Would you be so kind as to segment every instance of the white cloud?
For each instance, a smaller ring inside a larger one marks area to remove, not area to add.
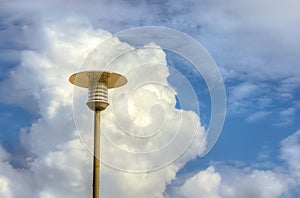
[[[27,107],[41,116],[34,122],[31,127],[21,133],[21,142],[32,157],[27,159],[26,169],[21,171],[14,168],[5,162],[8,171],[0,172],[2,185],[1,193],[7,197],[20,197],[19,192],[24,197],[36,197],[40,198],[55,197],[89,197],[91,192],[91,157],[79,140],[72,116],[72,95],[73,87],[67,80],[69,75],[77,71],[79,65],[91,51],[102,41],[111,37],[110,33],[100,30],[93,30],[87,22],[75,19],[69,19],[65,21],[41,23],[40,32],[44,44],[37,49],[23,51],[20,64],[11,71],[10,78],[2,82],[8,86],[0,86],[8,92],[4,99],[11,103]],[[175,94],[167,88],[168,84],[167,79],[169,74],[166,64],[164,52],[158,47],[148,50],[140,49],[127,54],[114,63],[110,69],[125,74],[129,79],[127,86],[119,89],[118,93],[110,93],[115,109],[121,116],[116,118],[119,123],[123,124],[124,129],[136,129],[136,134],[144,134],[149,129],[156,129],[163,124],[159,137],[137,140],[127,136],[118,126],[115,120],[111,105],[102,115],[102,128],[115,144],[121,148],[136,151],[144,151],[151,153],[136,156],[129,152],[120,151],[108,141],[102,132],[102,157],[107,160],[110,165],[115,165],[126,170],[152,170],[176,159],[190,142],[194,136],[194,131],[199,131],[188,150],[180,159],[161,169],[156,172],[139,174],[126,173],[102,166],[102,197],[162,197],[167,183],[176,177],[176,172],[188,161],[196,157],[199,152],[199,146],[204,137],[204,128],[199,125],[199,118],[194,112],[175,109]],[[97,48],[95,52],[97,56],[92,60],[93,64],[82,69],[90,69],[95,66],[100,69],[105,67],[105,63],[118,54],[133,49],[128,44],[122,43],[117,39],[111,39],[104,48]],[[81,111],[76,123],[84,142],[88,147],[92,145],[92,113],[82,101],[81,106],[74,106]],[[134,120],[138,119],[142,116],[149,117],[151,123],[145,122],[139,129],[124,113],[124,108],[131,105],[135,106],[129,112],[129,117]],[[78,100],[86,100],[87,91],[76,88],[75,93],[83,93]],[[165,149],[164,152],[149,152],[157,149]],[[135,87],[144,81],[148,84],[140,87]],[[29,42],[36,37],[30,33]],[[11,183],[18,177],[18,182]],[[178,131],[176,138],[171,139]],[[127,105],[126,98],[130,98]],[[148,83],[154,80],[155,84]],[[143,100],[146,95],[148,100]]]
[[[222,66],[224,73],[226,79],[255,79],[257,84],[262,80],[279,80],[286,84],[286,82],[290,82],[288,87],[298,87],[299,81],[297,77],[300,71],[298,66],[299,62],[297,55],[300,50],[299,46],[297,42],[300,29],[297,23],[299,21],[300,15],[297,9],[300,3],[294,0],[289,0],[285,2],[278,0],[273,1],[267,0],[260,1],[256,0],[247,3],[234,0],[224,2],[217,0],[208,1],[204,0],[198,1],[189,0],[181,1],[166,1],[158,3],[155,1],[122,1],[118,0],[110,1],[91,1],[88,5],[82,0],[66,4],[66,2],[56,1],[49,1],[37,2],[34,0],[24,2],[14,1],[7,1],[3,3],[3,10],[7,13],[18,13],[17,17],[14,15],[6,18],[13,23],[14,21],[27,20],[30,22],[23,22],[30,28],[31,21],[35,21],[46,20],[50,18],[57,20],[76,13],[92,21],[94,26],[99,27],[113,31],[119,31],[129,27],[134,27],[142,25],[161,25],[178,29],[191,34],[201,41],[209,50],[217,61],[218,65]]]
[[[23,196],[24,197],[32,197],[32,191],[34,182],[33,178],[30,177],[30,173],[28,171],[14,168],[10,165],[8,160],[4,160],[3,162],[1,159],[0,164],[0,168],[1,166],[0,173],[0,197],[15,198]]]
[[[285,126],[290,124],[293,123],[294,119],[295,119],[294,116],[296,112],[296,107],[289,107],[289,108],[282,110],[279,112],[280,117],[280,121],[274,124],[274,126]]]
[[[12,41],[25,36],[18,31],[25,29],[36,29],[36,23],[50,19],[59,20],[71,15],[83,16],[88,20],[92,21],[94,27],[100,27],[115,32],[131,27],[146,25],[161,25],[177,29],[190,34],[200,41],[207,48],[223,71],[224,78],[230,82],[237,80],[241,80],[242,85],[249,80],[258,86],[264,83],[271,89],[277,89],[276,97],[280,100],[286,100],[286,97],[293,98],[295,89],[299,87],[299,61],[298,56],[300,49],[297,42],[300,29],[297,23],[300,18],[300,14],[295,8],[299,7],[299,2],[292,0],[284,2],[277,0],[273,1],[267,0],[260,1],[256,0],[247,3],[234,0],[224,2],[217,0],[206,0],[196,1],[190,0],[166,1],[158,3],[154,1],[122,1],[118,0],[108,1],[91,1],[88,5],[82,0],[70,3],[55,0],[49,1],[37,2],[33,0],[24,2],[14,1],[5,1],[2,8],[8,16],[6,20],[11,24],[21,24],[16,27],[8,26],[9,32],[18,33]],[[248,102],[246,97],[233,103],[233,111]],[[34,48],[39,48],[41,39],[39,43],[35,42],[30,46]],[[281,82],[279,86],[275,88],[273,83],[268,80]],[[10,37],[5,33],[5,40]],[[241,108],[248,110],[248,105]],[[268,96],[271,100],[276,96]],[[34,108],[34,104],[28,107]]]
[[[0,164],[1,168],[0,173],[0,196],[3,197],[11,197],[12,192],[11,188],[11,184],[12,186],[10,179],[6,176],[8,175],[4,175],[5,172],[1,172],[6,169],[8,165],[7,166],[7,162],[10,156],[9,153],[8,153],[3,149],[1,145],[0,146]]]
[[[225,164],[223,162],[215,163],[206,169],[199,172],[187,179],[183,185],[179,187],[173,187],[171,193],[175,191],[177,197],[186,197],[190,198],[197,197],[213,197],[236,198],[242,197],[249,198],[255,197],[262,198],[296,197],[299,196],[300,168],[299,164],[300,156],[299,152],[300,148],[300,131],[298,131],[281,141],[280,148],[280,157],[286,162],[281,165],[268,170],[264,170],[256,169],[251,166],[247,166],[243,163]]]
[[[230,198],[237,197],[235,198],[242,197],[249,198],[253,197],[264,198],[273,198],[280,197],[287,189],[287,182],[285,179],[284,175],[277,174],[271,171],[255,170],[251,170],[250,172],[246,173],[242,171],[237,169],[235,170],[233,169],[230,175],[221,176],[225,180],[221,188],[221,193],[222,197],[226,197]]]
[[[291,173],[292,172],[293,173],[292,175],[297,178],[297,182],[299,185],[300,179],[300,166],[299,162],[300,158],[300,131],[297,131],[297,132],[291,135],[285,139],[281,142],[281,158],[286,161],[289,167]]]
[[[252,169],[249,167],[243,168],[239,168],[234,166],[222,165],[217,165],[216,170],[214,166],[210,166],[205,170],[201,171],[192,177],[187,180],[179,189],[179,193],[178,197],[182,196],[187,198],[202,197],[210,197],[237,198],[241,197],[250,198],[254,197],[263,198],[277,198],[282,196],[287,192],[289,183],[289,179],[283,174],[275,172]]]
[[[92,159],[90,155],[88,155],[80,140],[77,139],[66,142],[55,151],[49,151],[44,155],[38,157],[35,161],[31,163],[30,170],[36,182],[32,188],[39,189],[34,192],[40,196],[37,196],[42,198],[48,196],[57,197],[66,197],[64,198],[73,197],[87,197],[91,196],[90,188],[92,184],[90,179],[92,174],[91,169]]]
[[[34,1],[24,3],[8,1],[2,6],[12,12],[15,20],[15,12],[19,16],[26,15],[26,21],[30,15],[39,20],[44,20],[50,16],[60,20],[66,8],[88,16],[94,20],[96,26],[110,27],[118,30],[128,26],[144,24],[167,24],[172,27],[179,27],[198,35],[218,59],[223,61],[216,61],[225,67],[231,78],[247,78],[248,76],[265,80],[288,78],[284,82],[284,89],[293,87],[298,84],[298,76],[299,70],[295,66],[298,62],[295,55],[300,51],[296,41],[300,26],[295,25],[299,18],[298,2],[291,0],[282,4],[265,1],[253,1],[247,4],[236,1],[230,1],[223,4],[218,1],[204,2],[195,5],[192,1],[184,7],[182,2],[159,4],[166,6],[162,9],[151,3],[137,3],[136,7],[129,4],[115,1],[111,3],[91,3],[88,8],[84,2],[63,6],[58,2],[53,3],[45,1],[41,4]],[[8,101],[34,111],[43,116],[22,137],[23,142],[31,152],[38,156],[38,160],[31,162],[37,172],[34,176],[28,173],[31,177],[21,177],[25,174],[14,169],[7,163],[1,163],[1,193],[4,197],[15,196],[31,197],[32,193],[24,191],[19,195],[20,189],[28,189],[38,184],[29,181],[50,177],[50,189],[46,189],[47,184],[40,180],[41,192],[36,192],[38,197],[56,197],[60,194],[66,193],[51,178],[58,179],[65,173],[67,177],[71,174],[77,175],[76,182],[83,182],[86,188],[90,188],[90,183],[74,173],[72,168],[69,173],[54,160],[59,159],[68,165],[69,159],[64,153],[81,155],[80,149],[73,153],[71,143],[75,135],[75,129],[72,125],[70,102],[72,89],[66,80],[69,74],[76,70],[77,66],[97,43],[111,35],[107,32],[93,30],[90,25],[80,25],[73,29],[77,22],[63,28],[64,24],[56,30],[59,25],[55,23],[51,26],[43,26],[21,25],[21,29],[25,31],[31,47],[40,51],[23,51],[21,57],[21,64],[13,71],[11,80],[6,82],[10,89],[2,90],[6,94],[1,96]],[[129,191],[121,185],[128,187],[136,186],[148,188],[145,192],[150,196],[155,190],[157,197],[162,196],[165,184],[175,177],[176,170],[195,155],[192,148],[191,153],[178,164],[169,167],[162,172],[142,175],[131,175],[115,172],[109,169],[103,173],[109,183],[103,184],[105,193],[119,196]],[[278,196],[284,188],[275,174],[267,171],[253,171],[246,174],[240,174],[247,180],[240,185],[247,191],[245,186],[254,182],[262,183],[272,181],[278,189],[271,188],[270,195]],[[285,146],[282,152],[288,155],[293,155],[298,148],[295,142],[292,147]],[[250,93],[242,89],[235,92],[237,97],[246,100]],[[37,166],[43,166],[49,170],[54,171],[54,175],[43,175]],[[239,194],[238,189],[232,189],[228,187],[223,190],[228,196]],[[138,187],[129,192],[131,197],[143,195]],[[82,195],[90,190],[82,188],[79,194],[72,188],[73,196]],[[21,187],[17,189],[12,186],[12,179],[18,180]],[[295,163],[292,159],[298,159],[292,156],[289,161],[290,167],[297,170]],[[256,192],[258,196],[269,191],[258,187]],[[84,164],[75,164],[80,172],[84,172]],[[211,175],[218,175],[217,172],[209,170]],[[23,36],[13,36],[13,38],[23,38]],[[36,27],[40,32],[31,30]],[[64,149],[59,151],[58,144]],[[43,34],[45,38],[37,38]],[[132,177],[129,183],[127,177]],[[240,180],[236,179],[233,185]],[[158,13],[156,17],[151,14]],[[160,59],[161,55],[155,54]],[[109,189],[118,189],[114,191]]]
[[[220,198],[219,193],[219,189],[221,182],[221,177],[219,173],[215,172],[214,166],[210,166],[205,170],[198,173],[194,176],[185,182],[183,186],[180,188],[180,192],[184,197],[189,198],[209,197],[210,198]]]
[[[284,116],[290,116],[294,115],[294,114],[296,110],[295,108],[291,107],[289,108],[288,108],[280,112],[281,115]]]
[[[10,158],[10,154],[0,145],[0,161],[5,161],[9,159]]]
[[[242,84],[241,84],[233,88],[231,95],[233,98],[233,100],[238,100],[243,99],[249,97],[251,97],[251,95],[255,94],[256,90],[257,92],[258,87],[255,85],[251,83],[244,83]]]
[[[233,88],[229,89],[229,98],[228,100],[229,104],[229,108],[230,112],[236,113],[240,113],[248,109],[248,108],[253,106],[251,98],[259,93],[261,88],[257,85],[252,83],[246,82],[247,83],[242,83],[232,87]]]
[[[267,111],[258,111],[260,112],[256,112],[250,115],[247,119],[248,122],[252,122],[263,118],[267,116],[267,115],[271,113]]]

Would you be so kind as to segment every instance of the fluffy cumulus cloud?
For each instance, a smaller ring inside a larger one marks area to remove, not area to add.
[[[253,169],[249,173],[237,172],[223,177],[230,181],[224,181],[222,188],[221,186],[222,193],[224,197],[250,197],[273,198],[282,196],[286,192],[287,188],[287,182],[284,176],[270,171],[257,170]],[[231,175],[234,178],[230,178]]]
[[[281,150],[281,158],[287,162],[289,169],[293,174],[293,176],[297,178],[296,183],[297,184],[299,184],[300,182],[300,166],[298,162],[299,162],[300,158],[299,149],[300,151],[300,143],[299,145],[300,139],[300,131],[297,131],[297,132],[285,139],[281,142],[282,149]]]
[[[4,1],[2,8],[5,18],[3,25],[8,30],[0,33],[7,38],[14,34],[13,39],[8,39],[3,45],[28,47],[24,42],[25,38],[23,25],[32,26],[32,21],[52,19],[59,20],[67,16],[76,14],[90,20],[94,26],[114,32],[122,30],[126,28],[147,25],[161,25],[177,29],[190,34],[200,41],[207,48],[221,68],[223,76],[228,82],[236,82],[228,85],[229,95],[235,94],[235,89],[241,84],[253,84],[255,90],[264,90],[258,98],[256,92],[242,92],[246,94],[238,102],[230,103],[233,109],[242,108],[246,110],[253,109],[260,111],[276,111],[275,115],[280,116],[280,111],[268,108],[263,101],[276,99],[284,102],[295,97],[294,91],[299,88],[299,60],[296,55],[300,52],[299,44],[295,41],[299,40],[300,29],[297,23],[300,19],[300,15],[297,9],[299,2],[294,0],[283,2],[279,0],[272,1],[268,0],[257,0],[249,2],[243,2],[231,0],[225,2],[218,0],[203,0],[199,1],[187,0],[165,1],[161,2],[148,0],[134,1],[122,1],[118,0],[108,1],[92,1],[88,4],[84,1],[40,1],[30,0],[25,2],[13,1]],[[20,56],[19,51],[13,52],[10,48],[0,51],[8,62]],[[37,49],[41,41],[34,43],[30,46]],[[240,107],[242,101],[248,104]],[[249,98],[257,98],[249,102]],[[260,119],[266,117],[260,115]],[[277,81],[274,86],[273,80]],[[13,14],[9,13],[18,13],[18,15]]]
[[[193,198],[197,198],[200,196],[202,197],[219,198],[219,189],[221,181],[221,177],[219,173],[216,173],[214,168],[215,167],[211,166],[205,170],[200,172],[191,178],[186,181],[184,185],[180,188],[180,192],[184,197]]]
[[[186,181],[182,187],[180,187],[180,191],[183,196],[188,198],[197,197],[214,197],[235,198],[242,197],[249,198],[253,197],[266,198],[274,198],[282,196],[286,192],[288,183],[287,179],[282,175],[275,173],[271,171],[253,170],[246,170],[228,166],[224,166],[220,172],[216,171],[214,165],[205,170],[198,173],[194,176]]]
[[[41,198],[56,197],[91,197],[92,183],[91,179],[92,167],[92,156],[89,152],[92,148],[92,113],[86,106],[87,90],[73,87],[67,80],[70,75],[79,69],[79,65],[83,62],[82,70],[91,69],[104,69],[112,58],[120,57],[107,69],[125,74],[129,80],[128,85],[121,88],[116,92],[110,92],[112,105],[102,114],[102,129],[107,132],[102,134],[102,156],[105,163],[101,172],[102,181],[101,188],[103,197],[164,197],[163,193],[167,184],[176,177],[176,173],[185,163],[198,155],[200,146],[204,139],[204,129],[200,124],[198,115],[193,112],[176,109],[175,92],[170,89],[167,80],[169,73],[166,64],[165,52],[153,43],[147,44],[144,49],[135,49],[128,44],[123,43],[106,31],[93,29],[90,24],[77,18],[71,18],[58,22],[40,23],[41,46],[34,50],[22,50],[20,64],[11,71],[8,80],[1,82],[10,86],[0,86],[7,94],[2,98],[10,103],[18,105],[35,113],[40,116],[29,128],[23,129],[19,139],[26,150],[27,157],[23,160],[21,168],[13,167],[9,162],[10,155],[1,148],[0,195],[6,197],[37,197]],[[155,169],[159,170],[149,173],[127,173],[123,171],[151,171]],[[75,126],[72,113],[72,95],[74,89],[74,101],[73,107],[77,129]],[[37,42],[32,31],[27,41]],[[133,138],[145,135],[150,138]],[[105,40],[104,44],[96,46]],[[147,100],[142,99],[147,96]]]
[[[32,186],[34,180],[30,179],[30,174],[26,171],[22,170],[18,170],[12,167],[9,162],[12,157],[9,153],[7,153],[0,145],[0,168],[1,166],[0,173],[0,196],[3,197],[17,197],[25,195],[28,196],[32,195],[32,191],[31,184]]]
[[[129,27],[143,25],[164,25],[182,30],[196,37],[207,47],[221,67],[226,81],[237,80],[229,89],[230,103],[233,110],[246,109],[254,104],[260,110],[247,120],[254,121],[273,113],[267,108],[271,99],[262,95],[251,101],[261,91],[278,93],[271,98],[292,100],[295,96],[292,92],[299,87],[299,59],[295,58],[300,50],[297,42],[299,35],[299,2],[292,0],[286,2],[265,0],[248,3],[231,0],[225,3],[217,0],[211,1],[93,1],[88,5],[83,1],[69,2],[55,1],[3,1],[0,9],[4,19],[0,21],[0,27],[7,31],[0,31],[0,44],[1,48],[0,55],[7,64],[19,64],[9,72],[9,77],[1,82],[1,99],[26,109],[39,117],[30,127],[22,129],[20,140],[27,153],[18,168],[12,165],[13,157],[0,146],[0,197],[34,197],[41,198],[64,197],[91,197],[91,186],[92,162],[90,152],[92,148],[92,114],[85,105],[87,91],[76,88],[74,92],[77,103],[74,107],[76,126],[74,126],[72,112],[72,99],[73,87],[67,80],[70,74],[77,70],[83,61],[83,69],[103,69],[108,65],[110,70],[124,74],[130,79],[127,86],[110,93],[112,105],[103,113],[102,156],[106,165],[102,166],[102,180],[101,189],[104,197],[165,197],[165,186],[176,178],[176,173],[190,160],[197,156],[204,132],[195,113],[176,109],[175,93],[168,88],[168,71],[165,54],[155,43],[146,44],[145,49],[134,50],[132,46],[112,37],[111,33],[98,28],[107,29],[113,32]],[[284,196],[293,196],[286,192],[290,189],[299,193],[297,189],[299,182],[299,131],[281,142],[281,158],[286,162],[286,166],[267,171],[252,168],[221,165],[214,165],[197,173],[185,181],[183,185],[172,189],[178,197],[255,197],[270,198]],[[186,153],[176,161],[172,161],[183,149],[193,135],[194,130],[185,130],[190,127],[197,129],[198,133]],[[168,163],[172,162],[168,166],[150,173],[128,173],[123,170],[152,170]],[[132,137],[146,135],[150,136],[157,128],[163,132],[154,140]],[[298,107],[290,107],[279,112],[280,116],[288,117],[296,112]],[[157,155],[157,150],[165,151],[167,155]],[[177,138],[170,142],[174,132],[178,132]],[[276,86],[268,81],[279,81]],[[75,13],[77,17],[67,17]],[[114,57],[119,58],[110,64]],[[101,47],[97,47],[103,41]]]
[[[188,198],[199,197],[216,197],[233,198],[244,197],[249,198],[253,197],[266,198],[293,197],[297,197],[299,194],[299,160],[299,130],[283,140],[280,145],[281,157],[285,162],[283,165],[267,170],[258,169],[241,163],[226,164],[222,163],[216,163],[204,170],[197,173],[193,177],[188,177],[182,185],[173,188],[170,194],[174,193],[172,197]]]

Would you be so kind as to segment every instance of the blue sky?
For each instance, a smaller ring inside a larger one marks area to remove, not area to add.
[[[300,29],[298,24],[300,19],[299,2],[290,0],[284,2],[279,0],[247,1],[196,0],[154,1],[117,0],[109,1],[34,1],[21,2],[4,0],[0,9],[0,131],[0,182],[5,187],[0,188],[0,197],[17,197],[22,190],[28,197],[67,197],[64,187],[58,187],[52,182],[47,190],[47,183],[38,185],[36,182],[58,172],[58,168],[43,161],[45,158],[51,164],[51,157],[58,152],[70,153],[68,141],[76,139],[72,133],[73,129],[72,122],[71,112],[67,103],[54,104],[60,95],[51,94],[52,90],[65,89],[68,85],[58,87],[50,81],[41,85],[43,79],[56,77],[58,72],[69,74],[67,69],[62,67],[59,63],[71,64],[66,60],[60,60],[56,49],[60,42],[65,45],[72,43],[81,47],[85,40],[78,37],[78,44],[76,30],[84,32],[82,37],[89,35],[104,38],[128,28],[146,26],[164,26],[181,31],[194,38],[206,48],[218,66],[223,78],[227,97],[227,109],[225,122],[221,135],[212,150],[204,157],[194,156],[174,166],[174,176],[148,175],[155,181],[161,181],[161,185],[138,190],[130,189],[126,192],[116,187],[116,193],[104,184],[103,189],[109,198],[120,194],[124,197],[136,196],[151,197],[199,197],[199,193],[206,197],[299,197],[300,173],[299,161],[300,145],[299,125],[300,107],[300,63],[299,59],[300,45],[299,39]],[[204,80],[189,63],[165,51],[167,64],[174,67],[189,79],[198,97],[201,125],[207,127],[210,121],[210,95]],[[119,175],[111,170],[104,171],[108,184],[123,184],[121,179],[135,181],[133,176]],[[49,145],[37,152],[33,149],[47,136],[39,131],[58,131],[49,140]],[[17,188],[13,188],[11,184],[14,178],[22,178]],[[76,181],[88,184],[88,176],[83,176]],[[84,188],[78,195],[83,196],[88,194],[89,190]],[[81,159],[77,159],[79,170],[89,164],[81,165]],[[45,105],[57,107],[53,114]],[[38,170],[47,167],[45,175],[41,174]],[[57,112],[66,113],[63,117],[55,116]],[[30,180],[30,174],[34,174],[35,180]],[[65,138],[58,132],[66,132]],[[172,86],[172,75],[168,80]],[[47,97],[50,102],[45,101],[42,97]],[[58,70],[50,70],[57,65]],[[49,117],[42,117],[43,112]],[[61,21],[69,21],[66,25]],[[72,56],[66,52],[65,56]],[[46,65],[33,65],[37,63]]]

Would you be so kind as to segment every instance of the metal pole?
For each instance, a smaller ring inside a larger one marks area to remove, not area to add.
[[[69,81],[73,84],[80,87],[89,89],[89,97],[87,105],[94,113],[94,146],[93,169],[93,198],[100,198],[100,115],[101,111],[105,110],[109,104],[107,101],[107,90],[110,89],[122,86],[127,83],[127,79],[123,76],[117,73],[104,71],[85,71],[77,73],[70,76]]]
[[[94,149],[93,168],[93,198],[99,198],[100,192],[100,110],[95,110],[94,115]]]

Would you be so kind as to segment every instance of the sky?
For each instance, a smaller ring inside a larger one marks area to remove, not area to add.
[[[300,60],[297,56],[300,52],[300,22],[299,2],[295,0],[256,0],[250,1],[222,0],[139,0],[62,1],[54,0],[34,1],[0,0],[0,197],[12,198],[92,197],[92,170],[93,114],[85,104],[88,90],[76,88],[68,82],[69,76],[78,71],[95,69],[100,70],[106,69],[123,74],[128,78],[128,84],[109,93],[110,106],[102,113],[101,138],[101,197],[190,198],[208,197],[213,198],[292,198],[300,196],[300,128],[299,124],[300,108]],[[151,37],[145,40],[136,29]],[[221,130],[210,130],[221,123]],[[215,123],[214,116],[221,118],[221,122]],[[222,95],[223,84],[227,95]],[[222,115],[222,107],[227,111]]]

